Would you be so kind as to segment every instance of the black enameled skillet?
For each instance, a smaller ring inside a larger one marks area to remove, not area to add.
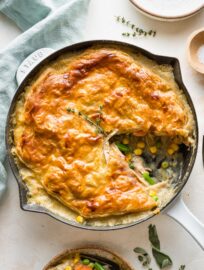
[[[178,180],[178,184],[176,192],[174,196],[161,210],[161,212],[171,216],[187,229],[204,249],[204,227],[190,212],[186,207],[183,202],[180,195],[181,191],[187,182],[193,167],[197,153],[198,141],[198,123],[193,103],[189,94],[182,80],[179,61],[175,58],[171,57],[156,55],[136,46],[124,42],[105,40],[92,40],[71,45],[54,52],[49,51],[45,48],[37,51],[27,58],[20,67],[17,73],[17,79],[19,82],[24,77],[17,90],[13,98],[8,115],[6,129],[6,143],[7,151],[11,168],[18,182],[20,198],[20,204],[22,209],[28,211],[48,214],[58,220],[72,226],[92,230],[113,230],[125,228],[144,222],[150,218],[149,216],[128,224],[109,226],[89,226],[85,224],[80,224],[73,221],[64,219],[50,211],[38,205],[30,205],[27,201],[27,193],[28,191],[26,186],[23,182],[11,151],[13,141],[8,138],[12,138],[12,131],[11,118],[15,109],[16,103],[28,83],[40,68],[51,61],[66,53],[84,50],[94,45],[105,45],[103,46],[117,45],[132,50],[136,53],[140,53],[149,58],[155,61],[159,64],[167,64],[172,66],[175,79],[180,88],[183,92],[191,109],[195,124],[195,146],[187,150],[185,148],[184,159],[184,163],[181,174]],[[39,62],[37,66],[35,62]],[[49,55],[45,57],[48,53]]]

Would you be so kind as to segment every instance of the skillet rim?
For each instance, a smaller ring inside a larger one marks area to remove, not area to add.
[[[128,228],[136,225],[148,220],[158,214],[151,213],[153,214],[130,223],[110,226],[92,226],[78,223],[61,217],[42,206],[37,205],[31,205],[27,203],[27,195],[28,189],[21,179],[18,168],[14,160],[14,158],[11,152],[12,147],[9,139],[11,134],[10,123],[14,109],[19,97],[24,90],[24,88],[32,77],[38,72],[38,70],[48,62],[52,61],[65,53],[67,53],[79,50],[84,50],[95,45],[114,45],[127,48],[142,54],[148,58],[153,60],[160,64],[165,63],[171,65],[173,68],[173,72],[176,82],[183,92],[191,109],[195,123],[195,130],[194,134],[195,138],[195,146],[191,148],[189,155],[187,167],[181,178],[182,183],[179,187],[174,196],[170,199],[168,203],[160,209],[160,213],[165,211],[171,204],[173,204],[181,192],[188,180],[192,171],[196,159],[198,147],[198,122],[194,105],[189,93],[183,82],[179,60],[174,57],[160,55],[154,54],[142,48],[130,43],[124,42],[123,41],[99,39],[100,40],[89,40],[76,43],[64,47],[54,52],[43,60],[33,68],[19,85],[15,93],[11,102],[7,117],[5,133],[6,149],[10,166],[14,176],[18,184],[21,210],[32,212],[45,214],[63,223],[76,228],[97,231],[108,231]]]

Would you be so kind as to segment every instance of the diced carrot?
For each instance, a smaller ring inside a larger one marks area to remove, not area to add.
[[[77,264],[74,266],[74,270],[92,270],[92,268],[90,266],[81,264]]]

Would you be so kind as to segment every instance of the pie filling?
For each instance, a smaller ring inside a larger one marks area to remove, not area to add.
[[[127,269],[127,266],[122,262],[118,262],[118,258],[117,260],[113,256],[113,260],[108,258],[104,258],[98,255],[82,253],[76,253],[74,254],[70,254],[62,257],[52,263],[51,264],[48,268],[45,269],[50,270],[93,270],[91,269],[98,270],[109,270],[113,269],[118,270],[122,270]]]
[[[163,199],[158,192],[165,187],[169,191],[176,183],[181,173],[183,158],[183,149],[191,146],[193,142],[193,130],[194,124],[191,111],[185,98],[174,79],[171,66],[160,65],[140,55],[134,55],[118,48],[103,48],[93,48],[74,56],[67,55],[56,60],[42,70],[25,89],[24,93],[18,101],[13,119],[14,132],[14,145],[13,152],[17,158],[17,162],[23,179],[29,186],[29,197],[34,196],[42,191],[50,198],[57,201],[81,217],[87,219],[116,216],[120,216],[125,214],[159,210]],[[31,184],[27,183],[21,169],[25,168],[31,172],[38,184],[38,189],[32,190]],[[43,205],[39,197],[35,203]]]

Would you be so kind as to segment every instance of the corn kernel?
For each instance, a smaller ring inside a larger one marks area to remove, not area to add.
[[[79,254],[76,254],[75,259],[74,257],[73,263],[76,264],[79,262],[80,258]]]
[[[179,147],[177,144],[174,143],[170,145],[170,149],[171,147],[174,151],[178,151]]]
[[[66,266],[65,270],[72,270],[71,266]]]
[[[174,154],[174,150],[171,148],[169,148],[168,147],[167,152],[169,155],[173,155]]]
[[[149,149],[152,154],[156,154],[157,152],[157,147],[155,146],[150,147]]]
[[[153,190],[152,189],[149,193],[150,196],[152,197],[157,195],[157,193]]]
[[[143,152],[142,149],[138,148],[137,147],[134,151],[135,155],[140,156],[142,153]]]
[[[122,142],[124,144],[129,144],[129,139],[128,138],[124,138]]]
[[[145,148],[145,143],[142,141],[140,141],[137,143],[137,147],[143,149]]]
[[[131,160],[132,156],[130,153],[125,156],[125,160],[128,162]]]
[[[84,222],[84,218],[82,216],[78,216],[77,215],[76,220],[78,223],[83,223]]]

